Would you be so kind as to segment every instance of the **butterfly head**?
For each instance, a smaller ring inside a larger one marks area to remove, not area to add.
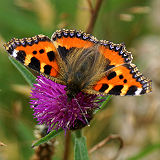
[[[68,96],[68,101],[71,101],[74,97],[75,99],[75,97],[81,90],[79,86],[80,85],[78,85],[75,83],[68,83],[65,89],[66,90],[67,98]]]

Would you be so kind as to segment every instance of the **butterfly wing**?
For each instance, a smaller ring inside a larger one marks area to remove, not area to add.
[[[4,45],[5,48],[11,56],[26,66],[36,71],[45,75],[50,76],[54,79],[53,80],[57,81],[61,83],[58,77],[59,77],[60,72],[59,65],[57,59],[57,54],[58,56],[56,49],[51,41],[47,36],[41,35],[37,35],[37,36],[29,38],[17,39],[14,38],[10,41]]]
[[[107,63],[106,70],[113,68],[117,66],[125,63],[129,63],[132,61],[132,57],[131,55],[126,49],[124,44],[114,44],[111,42],[103,40],[97,40],[96,37],[93,36],[89,34],[85,33],[81,31],[71,30],[67,30],[63,29],[61,30],[57,30],[57,31],[53,33],[51,40],[52,40],[56,48],[59,53],[61,58],[65,61],[66,58],[71,51],[75,48],[82,48],[86,49],[87,48],[92,47],[95,45],[99,45],[99,53],[103,55],[107,59]],[[109,61],[109,65],[108,63]]]
[[[151,92],[152,90],[151,84],[151,80],[148,79],[143,76],[138,70],[135,64],[124,64],[123,65],[116,67],[112,69],[108,72],[106,72],[106,76],[105,76],[98,81],[95,85],[91,86],[92,89],[89,89],[85,91],[89,93],[93,92],[96,94],[100,94],[119,95],[123,96],[128,95],[139,95]]]

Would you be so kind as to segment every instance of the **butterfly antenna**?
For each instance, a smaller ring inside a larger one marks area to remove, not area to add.
[[[82,114],[85,119],[86,122],[88,127],[89,125],[90,127],[90,125],[83,111],[82,110],[82,109],[77,100],[75,96],[74,97],[74,98]]]

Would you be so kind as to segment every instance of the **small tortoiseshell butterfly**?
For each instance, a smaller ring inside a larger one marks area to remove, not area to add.
[[[86,93],[93,94],[118,95],[122,96],[129,95],[139,95],[151,92],[152,89],[151,84],[151,80],[147,79],[140,73],[135,65],[131,63],[132,59],[131,53],[127,51],[124,44],[115,44],[109,41],[103,40],[98,40],[94,37],[81,31],[72,30],[68,30],[62,29],[63,30],[58,30],[52,35],[51,39],[44,35],[38,35],[34,37],[29,38],[17,39],[14,38],[10,41],[4,45],[6,50],[8,51],[10,55],[25,65],[34,70],[47,76],[52,80],[56,82],[61,84],[66,85],[66,89],[68,98],[71,99],[78,93],[81,91]]]

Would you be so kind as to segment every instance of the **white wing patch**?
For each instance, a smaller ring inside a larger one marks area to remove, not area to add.
[[[14,50],[12,54],[12,55],[15,59],[17,57],[17,53],[20,51]]]
[[[137,92],[136,90],[135,95],[140,95],[140,94],[142,90],[142,88],[137,88]]]

